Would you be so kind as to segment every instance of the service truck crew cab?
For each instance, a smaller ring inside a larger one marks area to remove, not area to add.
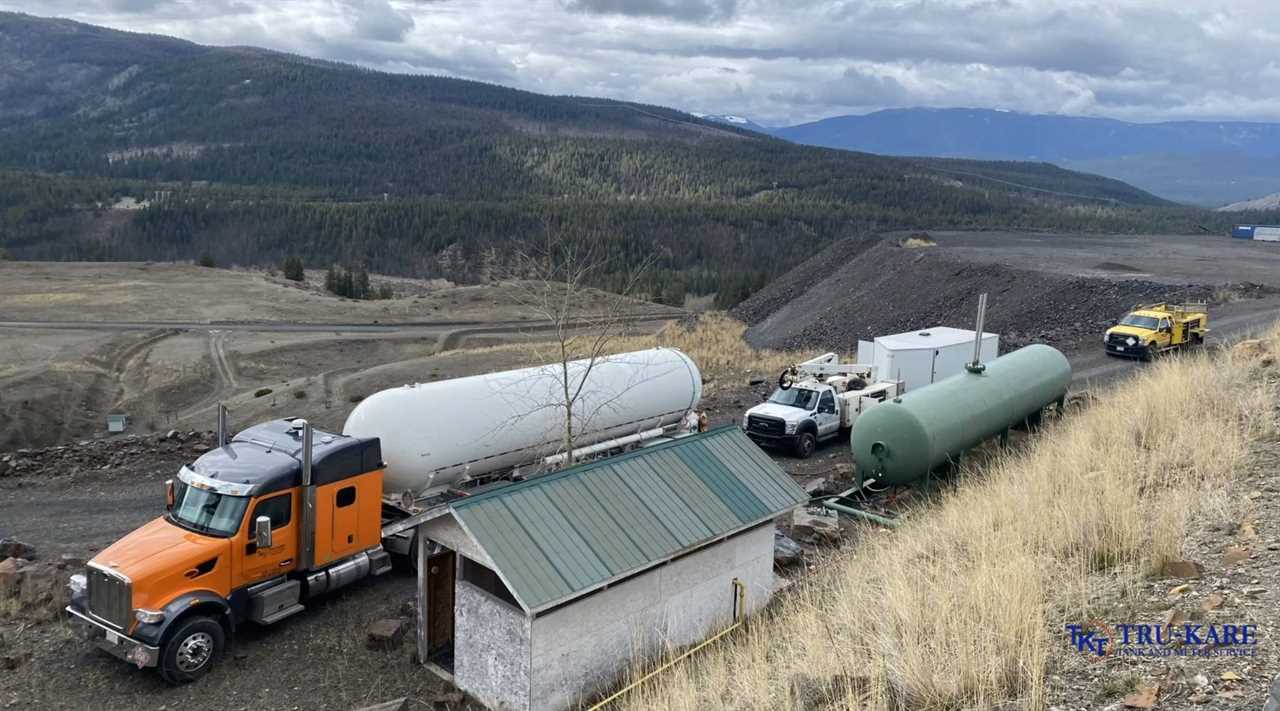
[[[171,684],[189,682],[209,671],[242,621],[270,624],[304,610],[303,600],[369,575],[389,571],[390,558],[380,545],[382,466],[379,440],[314,432],[304,420],[277,420],[246,429],[228,443],[206,453],[166,483],[167,513],[125,536],[92,558],[84,574],[72,576],[70,614],[90,629],[100,647],[140,667],[156,667]]]
[[[1208,330],[1208,315],[1205,303],[1181,304],[1161,303],[1139,307],[1125,316],[1104,334],[1104,346],[1106,354],[1115,356],[1149,359],[1161,353],[1203,343]]]
[[[798,458],[806,458],[812,455],[819,442],[832,438],[851,426],[858,415],[868,407],[900,394],[903,390],[901,381],[867,382],[872,370],[866,365],[841,363],[837,354],[829,353],[788,368],[779,378],[778,387],[764,403],[751,408],[744,414],[742,428],[751,439],[761,445],[791,449]]]

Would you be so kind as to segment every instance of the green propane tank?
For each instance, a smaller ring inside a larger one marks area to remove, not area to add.
[[[852,453],[860,481],[873,478],[892,485],[905,485],[919,480],[976,445],[1038,415],[1047,405],[1063,402],[1072,376],[1071,366],[1064,354],[1047,345],[1030,345],[1000,357],[986,364],[905,394],[893,400],[870,408],[856,419],[850,437]]]

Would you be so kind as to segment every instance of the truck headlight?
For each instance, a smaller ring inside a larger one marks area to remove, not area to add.
[[[162,611],[157,611],[142,609],[135,610],[135,616],[138,621],[145,624],[157,624],[161,622],[165,619],[165,613]]]
[[[77,596],[83,594],[87,589],[87,577],[83,574],[74,574],[69,577],[67,585],[72,596]]]
[[[785,423],[785,434],[795,434],[797,430],[798,426],[797,422],[790,421]]]

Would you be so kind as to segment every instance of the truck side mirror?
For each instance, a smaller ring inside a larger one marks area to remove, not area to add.
[[[267,516],[257,516],[254,522],[254,536],[256,548],[260,550],[268,549],[272,547],[272,536],[271,519]]]
[[[176,502],[176,498],[174,481],[171,478],[164,481],[165,492],[166,510],[171,511],[174,507]]]

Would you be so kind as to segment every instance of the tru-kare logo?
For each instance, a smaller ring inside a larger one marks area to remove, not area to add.
[[[1257,657],[1258,629],[1255,624],[1214,624],[1192,623],[1166,624],[1123,624],[1109,625],[1099,620],[1092,620],[1085,624],[1066,624],[1065,628],[1071,644],[1077,651],[1099,659],[1112,655],[1130,657],[1203,657],[1224,656]]]

